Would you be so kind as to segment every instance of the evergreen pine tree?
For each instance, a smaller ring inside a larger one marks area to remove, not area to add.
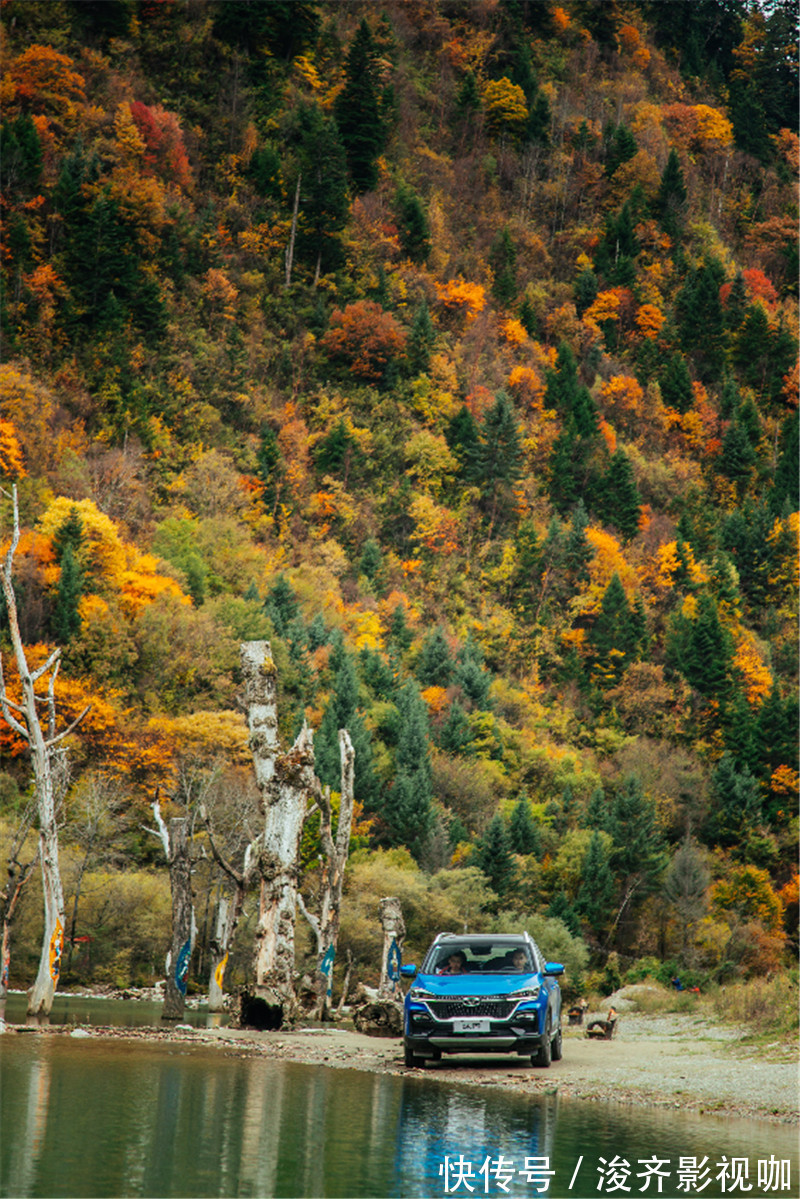
[[[608,855],[599,832],[595,831],[592,835],[583,863],[581,883],[575,901],[575,910],[586,922],[597,936],[608,927],[611,921],[613,900],[615,892],[615,879],[609,863]]]
[[[497,301],[503,305],[509,304],[516,294],[516,248],[506,227],[493,240],[489,253],[489,262],[494,274],[492,293]]]
[[[512,488],[522,475],[523,455],[518,423],[513,406],[505,392],[499,392],[494,404],[486,414],[474,455],[474,474],[484,493],[483,503],[487,511],[490,535],[496,523],[508,515],[513,504]]]
[[[746,766],[738,770],[733,756],[726,752],[721,757],[712,775],[711,782],[712,807],[708,819],[706,832],[710,838],[724,845],[730,845],[740,841],[745,833],[758,823],[761,816],[761,798],[759,784]]]
[[[691,272],[676,300],[676,308],[681,346],[684,351],[692,355],[698,377],[704,382],[716,383],[720,378],[726,363],[728,335],[719,295],[720,284],[724,279],[724,273],[719,263],[707,258],[699,269]]]
[[[335,672],[331,695],[315,738],[315,770],[321,782],[338,791],[341,784],[341,764],[339,740],[339,730],[346,729],[350,736],[354,751],[354,789],[356,798],[373,810],[377,797],[377,785],[373,770],[372,738],[358,709],[359,701],[359,679],[352,658],[341,645],[334,649],[330,661]]]
[[[518,317],[528,336],[532,338],[536,336],[538,329],[538,324],[535,311],[530,300],[526,295],[523,299],[518,311]]]
[[[635,657],[638,646],[638,632],[619,574],[615,571],[603,596],[600,611],[589,631],[588,639],[592,652],[593,676],[603,686],[610,686],[619,680],[627,664]]]
[[[376,64],[377,52],[367,20],[363,18],[355,34],[348,53],[345,66],[345,83],[335,102],[335,117],[346,153],[351,180],[356,194],[374,190],[378,181],[377,161],[385,142],[385,130],[381,112],[379,94],[379,79]]]
[[[620,531],[626,541],[631,539],[638,533],[641,510],[641,499],[629,458],[619,448],[613,455],[607,471],[600,485],[600,491],[596,502],[605,521]]]
[[[516,869],[510,847],[508,833],[503,819],[498,813],[493,818],[482,837],[478,841],[473,859],[477,866],[487,878],[492,890],[502,900],[514,886]]]
[[[56,603],[53,615],[53,626],[56,638],[63,646],[67,644],[80,632],[81,621],[78,606],[83,593],[84,574],[71,543],[66,542],[60,557],[61,570]]]
[[[455,684],[460,687],[464,696],[475,709],[486,710],[489,706],[489,690],[492,682],[490,673],[483,668],[483,656],[478,645],[469,639],[459,650],[454,678]]]
[[[707,698],[725,699],[730,685],[730,672],[733,654],[730,636],[720,623],[716,602],[708,592],[702,592],[698,600],[696,617],[692,622],[688,659],[686,663],[687,676],[691,684]]]
[[[637,879],[645,893],[650,889],[666,865],[664,837],[659,826],[655,801],[645,795],[639,778],[632,774],[617,788],[610,808],[606,831],[611,835],[614,843],[610,864],[616,876],[625,879]]]
[[[477,424],[470,410],[464,405],[450,421],[445,431],[445,436],[448,446],[458,460],[460,467],[460,476],[465,483],[472,484],[478,482],[478,466],[480,450],[479,433]]]
[[[528,800],[524,796],[518,800],[513,810],[509,823],[508,831],[510,846],[514,853],[522,855],[534,854],[538,856],[541,852],[541,840],[537,826],[533,820]]]
[[[659,378],[662,401],[666,406],[674,409],[681,413],[688,411],[692,407],[694,395],[691,380],[686,362],[680,353],[675,352],[669,356]]]
[[[756,460],[756,454],[746,431],[738,421],[734,420],[726,431],[722,444],[722,449],[718,463],[718,470],[735,484],[739,495],[743,494],[751,477]]]
[[[590,579],[589,568],[594,552],[588,541],[586,533],[589,523],[587,512],[581,497],[572,511],[569,526],[563,542],[563,552],[560,563],[564,581],[566,595],[570,597],[578,593]]]
[[[738,331],[742,324],[746,314],[748,305],[746,284],[741,270],[738,270],[734,278],[725,308],[725,319],[727,327],[732,333]]]
[[[676,151],[672,148],[665,165],[655,203],[655,209],[661,226],[673,241],[677,241],[681,235],[685,218],[687,194],[683,173]]]
[[[573,937],[580,937],[582,933],[580,919],[567,897],[564,891],[560,891],[552,899],[545,913],[548,918],[561,920]]]
[[[285,575],[281,572],[269,591],[264,604],[264,611],[270,618],[277,634],[281,637],[285,637],[290,624],[298,618],[300,609],[297,598]]]
[[[599,285],[597,277],[594,271],[588,267],[581,272],[576,281],[573,289],[574,293],[577,313],[580,317],[593,304],[597,297],[599,290]]]
[[[398,189],[396,200],[400,240],[403,250],[410,260],[417,263],[422,263],[426,261],[430,252],[430,226],[423,206],[418,196],[407,184],[403,183]]]
[[[427,372],[430,362],[430,352],[435,340],[435,334],[427,303],[423,298],[416,311],[408,340],[408,357],[412,372],[417,374]]]
[[[414,681],[410,679],[399,693],[397,703],[400,717],[394,781],[384,800],[381,813],[391,844],[405,845],[417,859],[424,849],[433,826],[432,785],[427,708]]]
[[[424,638],[415,676],[423,687],[434,686],[448,687],[452,674],[454,665],[448,642],[441,627],[437,627]]]
[[[474,738],[474,734],[465,710],[458,700],[454,700],[449,706],[446,717],[441,727],[439,735],[439,746],[444,752],[455,755],[464,755],[469,756]]]

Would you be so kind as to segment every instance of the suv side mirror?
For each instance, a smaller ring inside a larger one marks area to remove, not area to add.
[[[563,964],[551,962],[547,962],[545,965],[545,975],[552,976],[563,975],[565,968]]]
[[[401,966],[400,972],[401,976],[410,978],[416,976],[417,972],[417,968],[415,964],[409,963]]]

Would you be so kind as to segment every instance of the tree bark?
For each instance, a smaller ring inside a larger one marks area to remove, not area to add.
[[[240,651],[245,686],[244,701],[250,733],[249,741],[262,800],[265,827],[253,848],[261,878],[259,918],[255,936],[255,996],[280,1011],[282,1020],[293,1018],[297,1006],[295,982],[295,931],[299,845],[309,797],[317,794],[319,786],[314,770],[313,736],[305,724],[289,753],[279,754],[277,710],[276,670],[268,642],[243,643]]]
[[[226,896],[220,896],[217,906],[215,928],[210,947],[211,953],[211,965],[208,996],[209,1010],[213,1012],[224,1010],[224,975],[231,943],[241,914],[252,871],[252,852],[249,846],[246,854],[244,870],[239,872],[224,858],[217,847],[206,808],[201,806],[200,817],[206,829],[214,859],[232,882],[234,890],[232,899]]]
[[[169,848],[169,869],[172,899],[172,939],[166,965],[164,1006],[162,1012],[162,1020],[178,1020],[183,1018],[189,968],[195,937],[195,924],[192,900],[188,829],[189,822],[187,817],[171,818],[168,838]]]
[[[390,977],[390,964],[395,951],[400,955],[405,935],[405,927],[400,899],[394,897],[386,897],[380,900],[379,908],[384,937],[379,994],[380,998],[394,998],[397,993],[397,982]]]
[[[30,672],[20,632],[16,599],[13,586],[13,561],[20,535],[17,493],[15,485],[10,495],[13,508],[13,531],[8,552],[0,567],[0,579],[6,604],[9,628],[22,689],[22,705],[11,700],[6,690],[0,655],[0,708],[8,724],[28,743],[33,771],[39,829],[39,853],[41,862],[44,902],[44,926],[41,955],[36,979],[28,995],[28,1015],[46,1015],[51,1011],[61,967],[65,921],[64,899],[59,867],[56,789],[54,783],[54,750],[87,714],[88,706],[66,730],[56,736],[54,690],[61,650],[57,648],[37,670]],[[48,693],[49,727],[45,736],[37,709],[36,682],[49,673]]]
[[[302,175],[299,173],[296,186],[294,201],[289,244],[286,251],[285,264],[285,285],[287,288],[291,285],[291,281],[299,206]]]
[[[321,814],[320,841],[326,861],[318,916],[309,912],[299,893],[297,902],[315,934],[317,945],[317,961],[315,979],[316,999],[312,1014],[318,1019],[331,1019],[331,986],[333,967],[339,931],[341,900],[346,862],[349,852],[354,801],[354,751],[348,732],[340,729],[339,735],[341,766],[341,796],[336,841],[332,834],[332,813],[329,789],[322,791],[319,803]]]

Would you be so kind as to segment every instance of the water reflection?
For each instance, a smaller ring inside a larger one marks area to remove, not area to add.
[[[9,1024],[34,1026],[81,1025],[119,1027],[163,1027],[161,1016],[163,1002],[136,999],[125,1000],[60,993],[56,995],[51,1013],[47,1016],[27,1016],[27,997],[20,993],[11,993],[6,1000],[5,1019]],[[203,1003],[196,1007],[187,1007],[181,1022],[198,1028],[227,1026],[230,1018],[228,1013],[209,1012],[207,1004]]]
[[[276,1196],[444,1196],[443,1161],[458,1158],[472,1163],[474,1194],[533,1196],[541,1191],[518,1175],[526,1159],[548,1159],[553,1176],[549,1199],[587,1199],[598,1194],[597,1158],[621,1154],[635,1162],[656,1152],[666,1160],[687,1153],[749,1157],[754,1182],[758,1157],[792,1159],[792,1191],[796,1192],[797,1168],[793,1130],[749,1123],[686,1119],[671,1113],[644,1113],[577,1103],[560,1103],[555,1095],[539,1100],[476,1087],[438,1084],[433,1077],[398,1077],[288,1064],[186,1046],[7,1032],[0,1040],[3,1087],[0,1093],[0,1196],[63,1196]],[[515,1182],[507,1193],[481,1165],[500,1156],[514,1164]],[[587,1160],[570,1191],[570,1179],[581,1154]],[[716,1180],[702,1190],[705,1199],[722,1193]],[[685,1194],[665,1184],[661,1196],[685,1199]],[[631,1179],[630,1194],[640,1193],[642,1185]]]

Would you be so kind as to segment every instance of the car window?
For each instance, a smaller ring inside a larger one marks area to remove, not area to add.
[[[530,973],[538,969],[527,946],[510,944],[506,941],[493,944],[489,942],[483,943],[465,941],[436,946],[427,957],[424,966],[425,972],[440,974],[485,974],[508,973]]]

